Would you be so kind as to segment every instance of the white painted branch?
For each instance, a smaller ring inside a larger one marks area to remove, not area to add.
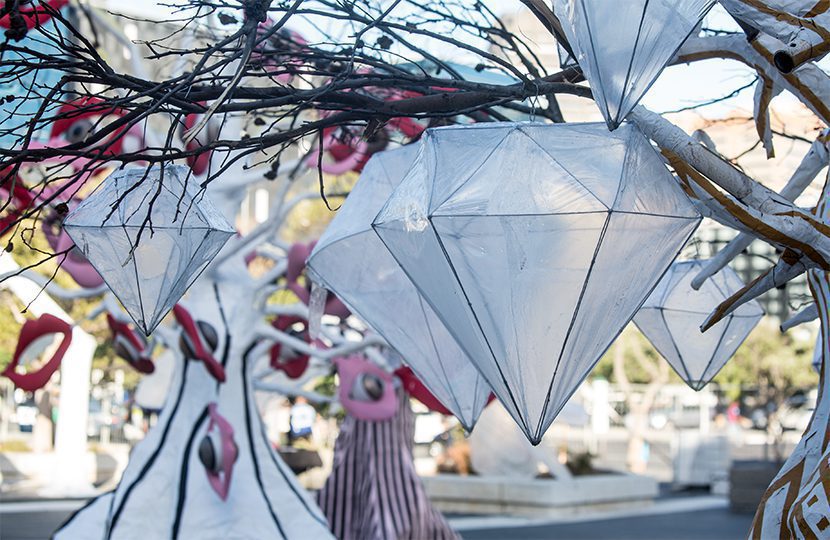
[[[51,494],[64,496],[68,494],[92,494],[92,487],[88,480],[90,471],[79,465],[87,462],[84,458],[87,448],[86,435],[90,389],[90,374],[93,356],[97,344],[94,338],[74,323],[67,313],[37,284],[24,277],[18,276],[4,280],[0,286],[7,288],[29,307],[29,311],[38,316],[47,313],[59,318],[72,325],[72,341],[61,363],[60,371],[61,391],[58,420],[55,435],[56,468],[52,484],[48,489]],[[0,272],[13,273],[19,268],[10,255],[4,254],[0,259]]]
[[[629,116],[629,120],[635,122],[645,134],[662,148],[672,152],[734,197],[749,218],[768,227],[775,232],[774,237],[759,231],[759,237],[776,245],[790,248],[810,259],[812,265],[830,271],[830,238],[820,230],[820,223],[813,215],[747,176],[690,137],[678,127],[639,105]]]
[[[287,385],[271,382],[267,382],[259,380],[254,380],[254,390],[278,393],[282,395],[297,397],[304,397],[312,402],[319,403],[329,403],[336,400],[332,397],[321,394],[311,391],[303,390],[302,388],[291,385]]]
[[[71,300],[99,296],[109,291],[108,287],[104,284],[94,288],[90,288],[66,289],[50,281],[44,276],[32,270],[25,270],[19,275],[45,289],[46,293],[64,300]],[[0,273],[0,282],[5,280],[16,274],[20,270],[16,270]]]
[[[818,308],[816,303],[812,303],[780,325],[781,332],[786,332],[793,328],[802,324],[810,322],[817,319],[819,315],[818,312]]]
[[[782,42],[782,46],[776,53],[776,57],[782,56],[782,60],[776,59],[776,63],[782,72],[788,73],[808,61],[819,58],[827,52],[827,29],[830,25],[830,14],[825,10],[816,10],[816,0],[790,0],[786,2],[763,2],[764,9],[758,9],[759,2],[743,0],[720,0],[722,4],[730,14],[748,23],[768,35],[776,38]],[[798,14],[816,11],[811,17],[803,17]],[[783,57],[787,57],[786,63]]]
[[[812,63],[805,64],[792,73],[782,74],[773,63],[774,51],[781,49],[784,45],[781,41],[766,35],[761,35],[750,44],[742,34],[701,37],[692,37],[685,42],[676,56],[674,63],[685,63],[715,58],[736,60],[745,64],[773,82],[775,88],[788,90],[817,115],[826,124],[830,124],[830,109],[826,104],[830,103],[830,77],[820,68]]]
[[[830,153],[824,143],[817,140],[813,144],[799,166],[781,192],[780,196],[789,201],[793,201],[812,183],[816,176],[830,162]],[[710,277],[719,271],[744,250],[755,240],[755,236],[746,232],[742,232],[714,256],[701,270],[691,283],[692,287],[696,290]]]
[[[268,325],[262,324],[257,328],[257,337],[261,339],[266,339],[272,342],[277,342],[289,347],[300,354],[304,354],[325,360],[329,360],[340,356],[344,356],[372,346],[386,345],[380,337],[372,335],[366,337],[360,341],[348,341],[328,349],[318,349],[311,346],[304,341],[284,332],[278,330]]]
[[[807,267],[800,261],[791,265],[782,259],[765,274],[742,289],[725,301],[711,314],[707,318],[701,326],[701,331],[705,331],[729,314],[742,305],[758,297],[768,291],[781,286],[806,271]]]

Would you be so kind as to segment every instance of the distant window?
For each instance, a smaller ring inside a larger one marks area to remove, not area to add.
[[[255,191],[254,196],[254,218],[259,224],[267,220],[269,215],[269,192],[265,189],[260,188]]]

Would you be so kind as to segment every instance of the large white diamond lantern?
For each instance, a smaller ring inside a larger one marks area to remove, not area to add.
[[[419,147],[412,145],[400,149],[378,153],[368,162],[358,182],[317,244],[307,263],[307,268],[313,279],[331,290],[394,347],[423,382],[443,405],[453,413],[467,430],[471,430],[488,400],[490,388],[383,244],[371,227],[372,220],[412,165]]]
[[[714,4],[714,0],[553,0],[554,9],[585,76],[590,83],[594,98],[611,129],[615,129],[636,105],[680,47]]]
[[[704,267],[705,261],[692,260],[674,263],[634,318],[635,324],[684,381],[693,389],[699,390],[712,380],[731,357],[764,315],[762,307],[754,300],[743,304],[704,333],[699,329],[713,310],[745,285],[732,268],[726,267],[703,283],[699,290],[694,290],[691,285],[692,280]]]
[[[644,136],[634,126],[625,125],[612,134],[603,124],[572,124],[496,123],[434,129],[425,134],[418,159],[372,224],[381,238],[466,352],[532,443],[537,444],[561,408],[641,305],[701,219]]]
[[[114,172],[66,217],[63,227],[76,245],[95,268],[141,330],[148,336],[233,234],[234,230],[211,203],[193,180],[187,181],[187,168],[178,164],[163,167],[131,168]]]

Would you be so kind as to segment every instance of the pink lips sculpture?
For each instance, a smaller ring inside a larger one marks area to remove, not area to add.
[[[44,314],[37,319],[27,320],[24,324],[19,335],[18,342],[11,362],[7,365],[2,374],[10,379],[17,387],[30,392],[42,388],[48,381],[60,365],[63,357],[72,341],[72,328],[68,323],[50,314]],[[24,358],[24,354],[30,346],[36,341],[51,334],[59,334],[63,336],[59,347],[48,361],[39,369],[30,373],[19,373],[15,370]]]
[[[207,433],[200,443],[198,450],[199,459],[205,468],[209,482],[212,488],[224,502],[227,498],[232,477],[233,467],[238,457],[238,448],[234,440],[234,430],[228,421],[218,412],[216,403],[208,404],[209,423]]]
[[[117,354],[139,372],[146,374],[154,372],[155,366],[151,358],[146,341],[141,337],[127,324],[116,320],[111,314],[107,313],[107,322],[109,327],[113,334],[114,348]]]
[[[208,324],[201,321],[195,322],[189,312],[178,303],[173,309],[174,316],[183,330],[180,342],[180,346],[186,357],[202,361],[211,376],[219,382],[225,382],[226,374],[223,366],[212,356],[207,347],[215,348],[217,344],[217,337],[213,328]]]
[[[334,359],[339,377],[339,384],[338,395],[340,402],[349,414],[359,419],[375,421],[391,419],[395,414],[397,409],[397,398],[395,394],[393,377],[378,366],[357,355]]]

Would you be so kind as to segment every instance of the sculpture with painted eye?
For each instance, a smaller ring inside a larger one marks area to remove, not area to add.
[[[228,421],[218,412],[216,403],[212,403],[207,406],[210,420],[207,433],[200,442],[198,449],[198,456],[200,461],[205,468],[211,487],[223,501],[227,499],[234,465],[238,457],[239,451],[234,439],[234,430]]]
[[[41,0],[40,6],[22,7],[19,12],[28,31],[48,21],[51,17],[50,13],[43,9],[42,5],[47,5],[53,10],[60,10],[68,4],[70,0]],[[0,28],[4,28],[8,29],[12,27],[11,15],[7,13],[0,17]]]
[[[386,420],[395,415],[397,404],[393,377],[378,366],[357,355],[348,357],[334,359],[339,377],[338,396],[341,404],[350,415],[362,420]]]
[[[21,329],[16,348],[11,362],[7,365],[2,374],[8,378],[19,388],[26,391],[34,391],[45,386],[53,374],[58,368],[72,340],[72,328],[68,323],[50,314],[45,314],[37,319],[27,320]],[[26,372],[20,370],[33,364],[35,360],[54,347],[57,336],[61,338],[60,342],[51,354],[50,358],[32,371]]]
[[[111,314],[107,313],[107,322],[109,327],[113,334],[113,347],[117,355],[129,363],[133,368],[142,373],[146,374],[153,373],[155,369],[155,365],[150,355],[151,351],[151,347],[145,339],[137,333],[126,323],[116,320]]]
[[[57,119],[52,123],[49,145],[55,147],[82,144],[98,131],[109,125],[113,121],[124,115],[123,111],[109,105],[102,99],[95,97],[82,97],[68,102],[61,106],[56,115]],[[108,156],[131,152],[135,151],[143,147],[143,136],[139,127],[135,126],[128,129],[124,127],[115,130],[99,141],[89,142],[91,147],[105,147],[103,154]]]
[[[186,151],[195,151],[215,141],[219,138],[221,127],[217,120],[211,118],[203,130],[194,138],[185,145]],[[196,154],[187,156],[186,160],[193,173],[197,175],[202,175],[207,171],[212,155],[212,151],[206,151]],[[195,127],[205,116],[200,113],[192,113],[185,116],[183,123],[180,127],[180,136],[183,140],[187,132]],[[203,102],[199,103],[207,109],[207,104]]]
[[[313,242],[306,244],[300,243],[296,243],[292,245],[288,252],[287,257],[288,266],[285,274],[286,283],[286,288],[294,293],[304,304],[308,305],[310,300],[311,294],[310,292],[311,284],[310,280],[306,280],[306,285],[299,283],[299,278],[303,275],[307,260],[314,248],[317,242]],[[342,318],[346,318],[350,315],[350,311],[336,296],[329,294],[325,303],[324,313],[330,315]]]
[[[60,267],[69,274],[78,285],[87,288],[94,288],[100,286],[105,282],[59,224],[61,219],[55,212],[41,220],[41,227],[50,246],[55,253],[60,253],[68,250],[67,256],[60,261]]]
[[[210,374],[219,382],[224,382],[226,378],[224,367],[212,355],[212,351],[215,351],[218,345],[218,336],[212,325],[203,321],[195,321],[186,309],[177,304],[173,309],[174,316],[182,329],[179,345],[185,358],[202,361]]]
[[[310,362],[310,356],[303,354],[299,354],[290,347],[277,342],[270,351],[270,364],[273,369],[283,371],[290,379],[297,379],[304,374]],[[308,324],[306,320],[299,317],[289,316],[279,316],[272,322],[272,326],[281,331],[289,333],[294,337],[307,343],[311,342],[308,332]]]

